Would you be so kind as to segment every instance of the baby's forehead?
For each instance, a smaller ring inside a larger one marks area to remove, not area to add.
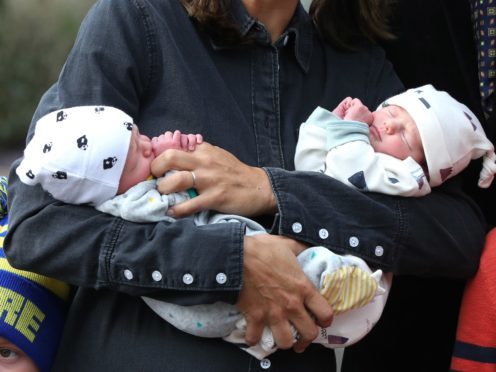
[[[406,115],[411,116],[409,112],[403,107],[395,104],[391,104],[386,101],[379,106],[376,111],[377,112],[386,110],[392,112],[397,115]]]
[[[392,104],[387,101],[385,101],[381,104],[380,104],[376,111],[388,109],[395,108],[401,108],[401,107],[395,104]]]

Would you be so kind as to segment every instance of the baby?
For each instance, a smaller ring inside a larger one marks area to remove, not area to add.
[[[421,196],[430,192],[432,187],[438,186],[464,169],[472,159],[483,157],[482,167],[478,184],[484,188],[489,187],[496,171],[494,146],[487,138],[479,121],[472,111],[445,92],[436,90],[432,85],[426,85],[389,98],[372,114],[358,99],[345,98],[332,113],[320,107],[313,112],[306,122],[301,125],[295,157],[295,166],[297,170],[310,170],[322,172],[348,185],[363,190],[403,196]]]

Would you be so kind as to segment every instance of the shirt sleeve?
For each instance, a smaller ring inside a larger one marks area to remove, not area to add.
[[[244,223],[234,223],[196,227],[192,218],[185,218],[174,222],[164,221],[154,224],[134,223],[99,212],[92,207],[68,205],[55,200],[38,186],[25,186],[12,170],[10,174],[9,197],[11,219],[9,235],[6,239],[6,253],[14,266],[60,279],[73,285],[95,288],[109,288],[132,295],[145,295],[184,305],[220,301],[235,302],[242,284]],[[85,19],[58,81],[42,98],[33,119],[33,124],[41,116],[56,109],[80,105],[101,104],[120,108],[134,118],[139,117],[140,99],[148,94],[157,57],[150,46],[153,38],[146,16],[135,2],[101,1],[94,6]],[[221,272],[227,279],[219,282],[215,279]],[[35,131],[32,123],[28,137]],[[12,169],[19,165],[17,160]]]
[[[420,198],[408,198],[375,193],[366,193],[359,191],[323,174],[315,172],[290,172],[274,168],[267,169],[278,203],[279,212],[273,232],[315,245],[322,245],[339,254],[352,254],[362,258],[372,266],[398,275],[433,276],[452,278],[467,278],[475,274],[483,241],[485,225],[478,208],[461,190],[456,178],[437,188],[429,194]]]

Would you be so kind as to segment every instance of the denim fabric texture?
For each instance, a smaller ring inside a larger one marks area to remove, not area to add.
[[[50,111],[66,107],[97,104],[117,107],[131,116],[145,135],[154,136],[168,130],[180,129],[183,133],[202,133],[206,141],[227,149],[247,164],[266,168],[278,201],[279,212],[273,225],[273,232],[331,248],[338,253],[353,253],[370,262],[372,266],[396,272],[464,276],[475,271],[478,243],[484,239],[476,234],[480,221],[456,187],[450,192],[458,197],[448,199],[457,206],[449,210],[444,193],[432,193],[423,202],[361,193],[318,173],[294,172],[293,158],[299,126],[318,105],[331,110],[346,96],[358,97],[370,107],[375,107],[388,97],[401,91],[403,87],[381,49],[366,44],[354,53],[338,53],[322,40],[301,5],[286,31],[273,45],[264,26],[248,15],[240,0],[233,0],[234,15],[243,33],[250,33],[256,40],[251,44],[231,46],[200,32],[177,0],[102,0],[97,2],[86,17],[58,81],[43,97],[33,119],[32,132],[37,119]],[[55,201],[38,187],[24,186],[11,171],[9,183],[11,226],[6,242],[6,252],[12,262],[26,269],[37,269],[46,274],[79,286],[72,305],[55,371],[263,371],[268,365],[250,357],[236,347],[217,339],[196,338],[179,332],[151,312],[139,297],[144,295],[183,305],[220,301],[235,302],[243,283],[243,225],[236,223],[195,227],[191,218],[155,224],[136,224],[99,213],[89,207],[65,205]],[[333,371],[334,352],[312,345],[303,355],[288,351],[279,351],[270,357],[270,371]],[[431,226],[444,226],[455,224],[443,233],[432,231]],[[227,282],[220,284],[215,280],[218,273],[226,274]],[[151,276],[155,270],[162,274],[158,282]],[[476,232],[467,235],[465,228]]]

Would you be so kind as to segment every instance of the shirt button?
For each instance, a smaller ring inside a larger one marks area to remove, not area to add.
[[[189,285],[193,283],[194,279],[192,275],[188,273],[183,275],[183,283]]]
[[[357,247],[359,244],[359,239],[357,237],[353,236],[349,238],[349,245],[352,247]]]
[[[288,42],[289,38],[289,37],[290,36],[286,35],[283,40],[283,45],[286,46]]]
[[[269,369],[271,366],[271,361],[269,359],[265,358],[260,361],[260,365],[262,369]]]
[[[162,275],[161,272],[160,272],[156,270],[152,272],[152,279],[157,282],[161,280],[162,279]]]
[[[292,229],[294,233],[301,233],[302,229],[302,227],[301,223],[297,222],[295,222],[294,224],[293,222]]]
[[[225,284],[227,280],[227,278],[226,274],[222,273],[218,273],[216,276],[216,282],[219,284]]]
[[[325,229],[323,228],[319,230],[319,235],[321,239],[327,239],[329,235],[328,231]]]
[[[379,257],[383,256],[384,252],[384,250],[382,246],[376,246],[375,251],[375,255]]]
[[[125,269],[123,273],[125,278],[128,280],[132,280],[134,277],[133,272],[131,270],[127,269]]]

